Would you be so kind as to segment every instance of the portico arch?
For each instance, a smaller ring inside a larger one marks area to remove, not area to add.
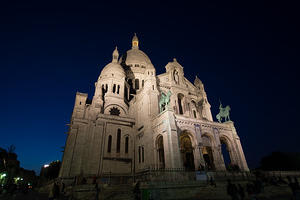
[[[156,143],[157,155],[157,164],[159,169],[164,169],[165,167],[165,159],[164,144],[164,140],[162,135],[158,135],[156,139]]]
[[[210,170],[214,170],[215,168],[213,153],[213,145],[212,138],[207,134],[203,134],[202,139],[202,146],[203,144],[201,151],[202,149],[202,153],[205,164],[206,169]]]
[[[195,157],[194,146],[195,140],[191,133],[189,131],[185,130],[183,131],[182,131],[179,137],[179,139],[180,151],[183,165],[186,170],[195,170]]]
[[[226,167],[228,168],[229,164],[234,165],[237,163],[235,163],[234,154],[233,146],[231,141],[227,136],[223,135],[220,136],[220,140],[222,147],[222,153],[224,161]]]

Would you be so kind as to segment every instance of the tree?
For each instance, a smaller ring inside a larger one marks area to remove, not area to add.
[[[6,165],[8,154],[6,150],[2,148],[0,148],[0,173],[4,171],[6,171]]]
[[[13,181],[13,179],[17,174],[20,167],[20,163],[17,159],[17,154],[13,152],[15,151],[15,145],[10,145],[6,150],[2,148],[0,148],[0,160],[1,158],[0,167],[1,172],[6,172],[7,174],[7,182],[9,183]]]
[[[41,177],[45,177],[48,180],[54,179],[58,177],[61,164],[62,163],[58,160],[56,161],[54,161],[49,164],[49,166],[44,167],[41,169],[41,173],[40,175]]]

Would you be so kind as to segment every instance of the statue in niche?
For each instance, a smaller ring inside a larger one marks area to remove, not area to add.
[[[159,103],[160,112],[164,111],[166,109],[170,102],[170,96],[172,95],[171,91],[168,91],[167,95],[166,93],[165,95],[162,91]]]
[[[179,71],[175,70],[174,71],[173,77],[176,84],[179,84],[179,77],[178,72]]]

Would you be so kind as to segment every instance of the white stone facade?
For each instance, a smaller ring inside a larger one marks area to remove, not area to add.
[[[77,92],[60,173],[60,177],[71,177],[81,174],[98,176],[105,173],[120,174],[134,174],[148,167],[161,168],[185,168],[189,170],[196,170],[200,167],[205,167],[214,170],[226,170],[221,150],[221,143],[225,143],[229,152],[231,163],[237,165],[241,170],[249,171],[241,144],[235,128],[233,122],[218,123],[213,121],[209,103],[202,83],[197,76],[193,84],[185,78],[183,68],[175,59],[167,64],[165,73],[157,75],[154,67],[147,55],[139,49],[139,42],[136,34],[132,41],[132,48],[119,58],[117,47],[113,53],[112,62],[104,67],[95,85],[95,93],[91,102],[86,94]],[[159,101],[162,93],[167,94],[169,90],[171,93],[170,102],[161,113],[159,109]]]

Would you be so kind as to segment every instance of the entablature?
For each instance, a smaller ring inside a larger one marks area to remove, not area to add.
[[[230,126],[229,128],[227,124],[217,123],[219,122],[214,122],[198,119],[185,117],[180,115],[175,115],[175,120],[178,126],[188,125],[192,126],[199,125],[204,128],[216,128],[221,131],[221,130],[230,131],[231,131]]]

